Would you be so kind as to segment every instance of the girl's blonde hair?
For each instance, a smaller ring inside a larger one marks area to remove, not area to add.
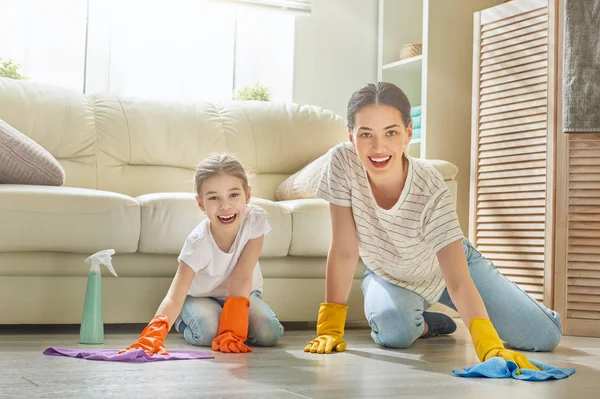
[[[203,182],[207,179],[211,177],[222,173],[231,175],[240,178],[242,181],[245,192],[248,192],[249,182],[249,178],[246,171],[238,159],[234,155],[226,153],[218,153],[214,154],[211,154],[200,162],[196,169],[195,176],[195,188],[196,192],[200,197],[200,189]]]

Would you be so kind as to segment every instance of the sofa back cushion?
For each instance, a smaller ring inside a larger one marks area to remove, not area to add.
[[[46,84],[0,78],[0,118],[37,142],[59,161],[66,173],[65,186],[102,189],[132,196],[161,192],[189,192],[193,190],[193,176],[196,165],[204,157],[213,152],[229,151],[236,154],[254,176],[252,182],[253,196],[273,200],[275,191],[280,183],[338,143],[347,139],[347,131],[343,119],[330,111],[314,106],[304,106],[288,103],[249,101],[231,101],[214,104],[206,102],[187,103],[147,101],[131,98],[121,98],[113,93],[86,94]]]
[[[154,102],[121,98],[109,93],[90,96],[95,112],[98,141],[98,188],[134,196],[157,192],[192,191],[194,170],[199,161],[210,153],[225,151],[234,153],[254,176],[251,183],[254,197],[273,199],[276,187],[286,178],[327,151],[331,147],[347,138],[347,131],[342,118],[318,107],[266,102],[233,101],[214,104],[206,102],[192,103]]]

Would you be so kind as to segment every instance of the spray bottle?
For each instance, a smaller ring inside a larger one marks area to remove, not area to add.
[[[108,249],[96,253],[88,257],[85,262],[91,264],[88,277],[82,321],[80,329],[80,344],[100,344],[104,343],[104,333],[102,303],[102,291],[100,265],[104,264],[115,277],[118,277],[111,263],[111,256],[115,254],[115,249]]]

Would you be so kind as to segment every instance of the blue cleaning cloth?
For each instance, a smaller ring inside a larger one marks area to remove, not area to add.
[[[412,138],[413,140],[420,139],[421,137],[421,129],[419,128],[415,129],[413,129],[413,134]]]
[[[556,368],[530,359],[531,363],[538,367],[542,371],[537,371],[526,369],[521,369],[521,374],[517,375],[518,365],[511,361],[507,361],[499,357],[494,357],[484,362],[464,369],[464,371],[453,370],[454,374],[461,377],[474,378],[480,377],[495,378],[512,378],[520,380],[533,381],[558,380],[566,378],[575,373],[575,369],[571,368]]]

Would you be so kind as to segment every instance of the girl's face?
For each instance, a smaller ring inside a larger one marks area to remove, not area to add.
[[[213,227],[220,229],[225,229],[235,231],[239,230],[240,224],[246,210],[246,206],[250,200],[250,187],[245,191],[243,181],[238,177],[223,173],[205,179],[201,184],[200,195],[196,199],[200,208],[205,211]]]
[[[349,131],[350,140],[353,144],[363,165],[371,178],[379,179],[383,177],[398,176],[402,170],[402,156],[412,137],[412,123],[405,127],[400,111],[389,105],[371,105],[360,109],[355,116],[355,125],[353,130]]]

